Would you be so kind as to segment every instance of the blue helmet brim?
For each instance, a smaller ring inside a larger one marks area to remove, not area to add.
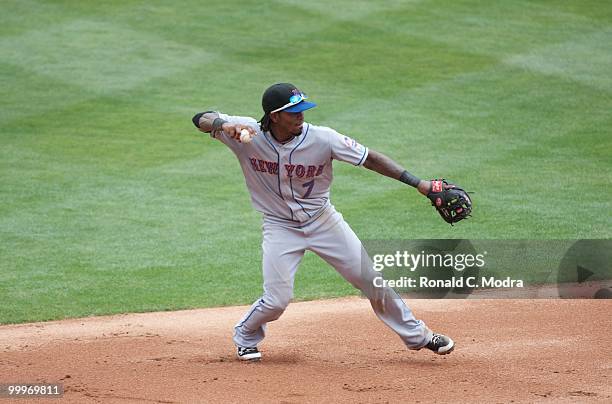
[[[301,102],[297,104],[287,108],[283,110],[282,111],[295,113],[300,112],[316,107],[316,104],[304,100],[304,101]]]

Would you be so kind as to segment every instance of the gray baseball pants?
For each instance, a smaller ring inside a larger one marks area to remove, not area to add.
[[[432,333],[422,321],[417,320],[398,294],[391,288],[374,287],[373,279],[380,275],[372,269],[372,263],[359,239],[333,206],[329,206],[318,218],[301,227],[291,227],[277,220],[265,217],[263,225],[263,296],[256,301],[235,327],[233,341],[237,346],[248,347],[255,347],[265,338],[266,324],[280,317],[293,297],[294,278],[300,262],[306,250],[314,252],[332,266],[341,275],[368,298],[375,313],[386,325],[396,332],[409,349],[420,349],[430,341]]]

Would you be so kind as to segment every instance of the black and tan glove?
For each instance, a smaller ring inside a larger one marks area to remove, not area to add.
[[[431,181],[431,189],[427,196],[430,200],[437,211],[446,222],[452,225],[470,216],[472,209],[472,202],[470,197],[466,191],[454,184],[448,182],[444,179],[435,179]]]

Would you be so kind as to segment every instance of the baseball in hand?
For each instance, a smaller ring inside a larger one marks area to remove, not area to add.
[[[252,139],[252,137],[250,133],[247,129],[242,129],[240,133],[240,141],[243,143],[250,143]]]

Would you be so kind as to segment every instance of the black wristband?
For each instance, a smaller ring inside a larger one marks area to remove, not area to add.
[[[211,132],[213,133],[218,131],[221,130],[223,124],[227,122],[227,121],[221,118],[217,117],[218,118],[215,118],[212,124],[212,130]]]
[[[399,179],[399,181],[400,181],[409,185],[416,188],[420,182],[421,180],[413,175],[407,171],[404,171],[401,175]]]

